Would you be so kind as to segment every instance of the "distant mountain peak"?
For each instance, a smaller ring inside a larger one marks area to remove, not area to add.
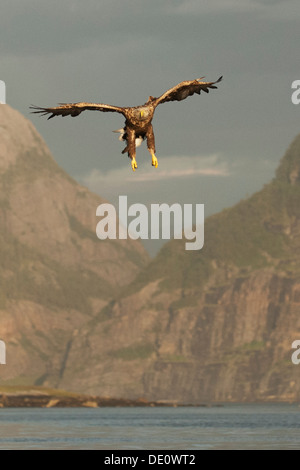
[[[281,160],[280,164],[276,172],[276,179],[288,183],[292,185],[300,184],[300,133],[293,141],[290,146]]]
[[[34,150],[33,154],[41,156],[45,160],[50,160],[54,163],[54,160],[43,139],[36,130],[33,124],[19,112],[6,104],[0,104],[0,173],[5,172],[9,168],[16,163],[19,157],[26,158],[30,158],[31,152]]]

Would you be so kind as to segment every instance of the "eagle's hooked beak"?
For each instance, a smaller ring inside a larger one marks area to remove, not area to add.
[[[142,109],[140,112],[140,118],[143,118],[144,112]]]

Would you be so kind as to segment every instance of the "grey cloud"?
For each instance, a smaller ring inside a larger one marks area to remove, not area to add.
[[[278,0],[219,0],[207,1],[201,0],[169,1],[153,0],[149,2],[138,0],[87,0],[83,2],[79,0],[2,0],[0,22],[0,34],[1,54],[28,55],[46,55],[79,50],[93,46],[104,47],[112,45],[121,45],[133,41],[142,49],[148,40],[161,44],[161,48],[179,47],[179,53],[183,55],[183,44],[190,43],[190,49],[195,50],[200,35],[206,46],[214,47],[211,41],[206,43],[205,37],[210,37],[213,29],[218,36],[224,29],[226,46],[226,26],[241,21],[240,15],[253,13],[249,18],[245,15],[243,21],[245,25],[265,12],[274,9],[274,17],[279,18],[284,9],[284,17],[291,16],[296,6],[293,0],[285,0],[284,4]],[[264,20],[268,21],[268,16],[264,14]],[[205,17],[210,13],[210,21]],[[234,16],[228,18],[228,12]]]
[[[90,0],[81,1],[77,0],[53,0],[49,1],[41,0],[15,0],[9,1],[5,0],[1,6],[0,29],[1,53],[26,54],[30,55],[57,53],[88,47],[97,44],[102,45],[123,43],[126,34],[126,41],[133,38],[144,40],[145,38],[153,36],[162,28],[169,15],[161,2],[154,0],[150,2],[141,2],[137,0],[104,0],[100,1]]]

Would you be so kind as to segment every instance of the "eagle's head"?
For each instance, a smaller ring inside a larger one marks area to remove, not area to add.
[[[134,110],[134,118],[139,121],[146,121],[150,116],[150,110],[148,107],[144,106],[143,107],[139,107]]]

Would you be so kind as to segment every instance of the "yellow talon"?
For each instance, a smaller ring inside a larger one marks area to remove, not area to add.
[[[132,158],[131,164],[133,172],[134,171],[137,169],[137,163],[135,159],[136,158]]]
[[[156,169],[158,166],[158,161],[154,153],[152,155],[152,167],[153,165]]]

